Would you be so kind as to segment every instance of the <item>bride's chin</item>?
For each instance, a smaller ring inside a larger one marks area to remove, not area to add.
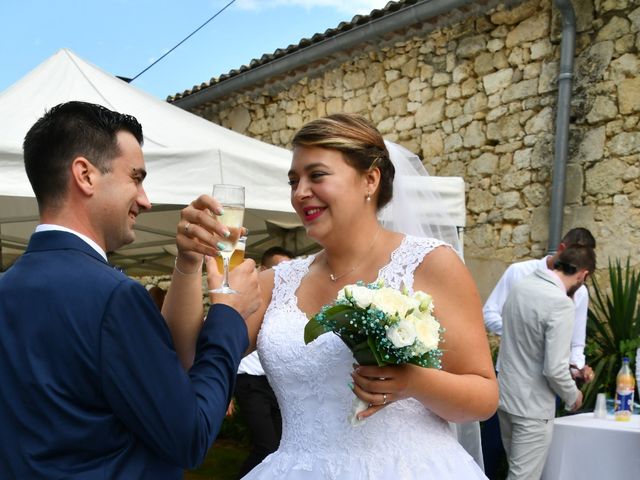
[[[305,226],[306,233],[308,237],[314,240],[319,243],[321,243],[321,241],[329,232],[324,231],[324,229],[320,228],[316,225],[311,225]]]

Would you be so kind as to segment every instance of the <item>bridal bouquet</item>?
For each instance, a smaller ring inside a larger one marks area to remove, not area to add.
[[[431,296],[421,291],[416,291],[411,296],[405,288],[399,290],[387,287],[381,282],[366,285],[361,282],[343,287],[338,293],[337,298],[332,304],[326,305],[310,319],[305,328],[304,337],[306,345],[324,333],[333,332],[349,347],[358,363],[362,365],[376,365],[380,366],[409,363],[431,368],[441,368],[441,358],[442,352],[439,347],[443,330],[433,315],[433,304]],[[367,405],[356,406],[356,413],[365,409]]]

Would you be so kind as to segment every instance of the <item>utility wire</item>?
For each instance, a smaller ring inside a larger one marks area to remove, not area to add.
[[[183,43],[200,30],[225,10],[237,0],[231,0],[222,8],[200,26],[176,45],[155,61],[131,79],[127,82],[131,83],[132,82],[151,68],[163,59]]]

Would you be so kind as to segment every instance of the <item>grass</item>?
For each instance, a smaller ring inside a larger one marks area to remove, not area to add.
[[[241,465],[248,453],[248,448],[241,443],[234,440],[222,439],[218,439],[211,447],[203,464],[198,469],[185,472],[184,476],[184,480],[235,480],[239,471]]]

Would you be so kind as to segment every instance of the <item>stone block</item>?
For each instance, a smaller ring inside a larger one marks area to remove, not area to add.
[[[474,121],[466,127],[464,134],[463,141],[463,145],[467,148],[477,148],[481,147],[486,144],[486,135],[484,131],[484,124],[478,121]]]
[[[487,108],[487,98],[485,94],[480,92],[469,98],[465,103],[463,109],[465,114],[474,114],[482,111]]]
[[[484,89],[487,95],[491,95],[500,91],[504,89],[511,84],[513,77],[513,68],[507,68],[491,74],[485,75],[482,79]]]
[[[531,167],[532,148],[527,148],[515,151],[513,158],[513,164],[516,169],[527,169]]]
[[[598,33],[594,42],[599,42],[607,40],[615,40],[629,33],[631,25],[629,20],[614,15],[609,21]]]
[[[445,138],[444,143],[444,152],[449,153],[460,150],[463,147],[462,138],[458,133],[452,133]]]
[[[538,94],[538,78],[534,78],[529,80],[525,80],[508,86],[504,91],[501,98],[504,103],[508,103],[530,97]]]
[[[639,32],[640,30],[640,7],[634,10],[630,13],[628,17],[631,22],[631,31],[635,32]]]
[[[470,211],[474,213],[487,212],[493,208],[495,200],[493,195],[489,192],[485,190],[481,189],[470,189],[468,194],[467,207]]]
[[[536,60],[543,59],[549,56],[553,53],[553,48],[551,43],[548,38],[544,38],[533,42],[530,48],[530,54],[532,60]]]
[[[347,100],[344,104],[344,111],[347,113],[360,113],[365,112],[369,110],[369,106],[368,97],[366,94],[363,94]]]
[[[610,75],[610,79],[616,83],[626,78],[632,78],[636,77],[640,68],[640,60],[637,55],[633,54],[627,53],[612,61],[609,68]]]
[[[614,51],[614,43],[611,41],[603,41],[594,44],[585,51],[580,54],[576,60],[574,70],[575,80],[574,84],[576,89],[583,88],[587,88],[603,79],[603,74],[610,65]]]
[[[390,115],[397,116],[402,116],[407,114],[407,100],[403,97],[393,99],[389,102],[388,107]]]
[[[524,187],[523,191],[523,195],[528,202],[532,205],[536,207],[543,204],[548,194],[546,188],[542,184],[538,183],[534,183]]]
[[[593,124],[613,120],[618,115],[618,110],[615,102],[611,98],[603,96],[597,96],[594,101],[591,109],[586,117],[587,123]]]
[[[357,71],[353,72],[349,72],[344,75],[344,88],[353,90],[365,87],[366,83],[366,77],[363,71]]]
[[[534,15],[538,11],[539,1],[528,1],[521,4],[514,8],[503,7],[503,9],[491,14],[491,22],[497,25],[514,25]]]
[[[444,112],[445,100],[441,98],[427,103],[418,109],[415,118],[417,127],[421,127],[442,121],[444,117]]]
[[[526,122],[525,127],[525,132],[528,134],[537,134],[541,132],[548,132],[552,131],[554,119],[553,114],[553,109],[550,107],[545,107]]]
[[[332,98],[326,102],[326,110],[328,115],[334,114],[337,113],[341,113],[343,110],[343,102],[341,98]]]
[[[527,224],[521,225],[516,226],[513,230],[512,239],[513,243],[517,245],[522,245],[528,243],[530,238],[530,226]]]
[[[384,81],[378,81],[373,87],[370,92],[369,96],[371,104],[375,106],[381,103],[388,96],[387,85]]]
[[[523,133],[519,122],[519,115],[509,115],[501,118],[494,122],[487,124],[487,138],[491,140],[505,141],[516,137],[520,137]]]
[[[475,57],[474,62],[474,70],[478,76],[482,76],[492,72],[494,69],[493,61],[494,55],[488,52],[484,52]]]
[[[407,95],[409,91],[409,78],[403,77],[390,83],[388,87],[388,93],[391,98],[396,98]]]
[[[607,144],[607,146],[609,153],[620,156],[625,156],[640,152],[640,132],[623,132],[614,136]]]
[[[486,121],[489,122],[493,122],[507,114],[508,114],[508,109],[505,105],[501,105],[489,111],[486,117]]]
[[[421,149],[423,153],[424,158],[428,159],[442,155],[444,152],[444,141],[442,133],[439,129],[434,132],[429,133],[423,135],[421,145]]]
[[[237,106],[231,110],[228,120],[230,129],[243,134],[246,133],[249,126],[251,122],[251,117],[250,113],[247,108],[241,106]]]
[[[640,111],[640,77],[635,77],[621,80],[618,86],[618,94],[620,113],[623,114],[628,114],[634,112]]]
[[[489,40],[487,43],[487,48],[490,52],[494,53],[500,51],[503,47],[504,49],[504,40],[497,38],[496,38]]]
[[[466,37],[461,40],[458,45],[456,52],[457,56],[461,58],[471,58],[481,51],[486,49],[487,40],[484,35],[475,35],[477,36]]]
[[[393,117],[390,117],[383,120],[379,123],[378,122],[377,128],[380,132],[382,134],[392,132],[395,126],[395,121]]]
[[[498,208],[506,209],[511,208],[517,207],[520,200],[520,193],[516,191],[510,191],[499,194],[496,198],[495,203]]]
[[[445,116],[448,118],[454,118],[459,116],[462,115],[462,107],[459,102],[453,102],[446,106],[445,111]]]
[[[586,171],[586,192],[591,195],[611,195],[621,192],[624,183],[623,178],[626,171],[627,164],[621,160],[616,158],[606,159],[597,163],[591,168]]]
[[[469,165],[469,174],[472,175],[482,176],[491,175],[497,172],[498,160],[498,156],[490,152],[486,152],[481,155],[477,158],[471,161]]]
[[[445,86],[450,84],[451,80],[450,74],[441,72],[438,72],[433,75],[431,84],[434,88],[436,87]]]
[[[582,130],[572,130],[570,138],[570,156],[573,161],[581,163],[588,163],[600,160],[603,156],[606,137],[606,128],[603,126],[598,128]],[[577,141],[579,141],[577,149],[572,144]]]
[[[548,37],[550,29],[550,18],[548,12],[543,12],[538,15],[526,18],[507,34],[506,41],[507,48],[511,48],[522,43],[527,42],[534,41],[539,39]]]
[[[457,131],[461,128],[467,125],[473,121],[473,116],[468,114],[464,114],[454,117],[452,121],[454,130]]]
[[[566,166],[565,179],[565,204],[572,205],[581,204],[582,202],[584,179],[583,167],[574,163],[570,163]]]

